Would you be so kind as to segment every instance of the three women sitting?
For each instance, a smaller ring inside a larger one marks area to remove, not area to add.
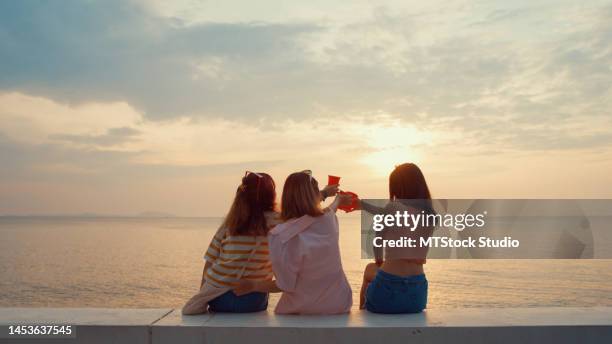
[[[336,314],[349,312],[352,305],[352,292],[342,267],[339,244],[339,226],[336,214],[338,206],[352,204],[351,196],[338,194],[338,185],[329,185],[320,191],[316,180],[308,170],[291,174],[284,183],[281,213],[275,212],[275,183],[268,174],[247,172],[243,178],[229,212],[221,226],[213,238],[205,255],[205,262],[200,291],[185,304],[182,314],[199,314],[209,310],[215,312],[255,312],[267,309],[269,292],[283,292],[274,312],[280,314]],[[377,260],[365,268],[360,307],[378,313],[410,313],[423,311],[427,301],[427,282],[423,270],[426,251],[411,253],[409,258],[398,251],[388,249],[384,252],[376,251]],[[394,170],[389,180],[390,202],[383,210],[361,202],[363,210],[374,212],[417,211],[431,211],[431,198],[422,174],[415,164],[403,164]],[[425,199],[426,209],[416,209],[401,200],[411,198]],[[322,208],[321,203],[326,197],[334,195],[335,199],[328,207]],[[396,228],[379,234],[384,236],[395,235]],[[431,231],[427,229],[420,235],[431,235]]]

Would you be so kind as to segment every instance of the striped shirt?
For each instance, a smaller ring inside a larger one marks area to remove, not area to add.
[[[236,285],[239,279],[264,280],[273,280],[273,274],[269,257],[268,241],[266,236],[230,235],[228,231],[222,228],[214,236],[204,258],[208,262],[212,264],[206,272],[206,280],[213,285],[220,287],[231,287]]]

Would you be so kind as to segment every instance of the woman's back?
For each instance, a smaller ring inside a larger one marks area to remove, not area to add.
[[[349,312],[352,304],[352,292],[342,268],[339,247],[339,236],[337,219],[334,210],[328,209],[323,215],[315,217],[306,215],[277,226],[269,232],[270,250],[270,257],[278,286],[283,292],[276,309],[276,313],[287,314],[335,314]]]
[[[229,230],[222,228],[217,231],[213,238],[205,255],[205,260],[211,264],[206,273],[207,280],[212,284],[218,287],[232,287],[236,285],[240,278],[254,280],[271,280],[273,277],[271,265],[269,259],[268,236],[258,235],[231,234]],[[265,215],[267,226],[272,227],[279,223],[277,213],[273,212],[266,212]]]
[[[423,266],[425,263],[429,247],[420,247],[420,238],[427,238],[431,236],[433,232],[433,228],[419,226],[413,230],[406,227],[388,227],[383,230],[381,234],[383,240],[396,240],[404,238],[411,238],[416,243],[417,247],[384,247],[384,261],[380,268],[386,272],[401,276],[419,275],[424,273]],[[395,214],[396,212],[412,214],[420,214],[421,210],[409,205],[404,204],[400,201],[391,201],[385,208],[384,212],[387,214]]]
[[[210,283],[219,287],[234,287],[240,278],[256,280],[270,280],[273,278],[269,256],[267,237],[263,236],[229,235],[227,231],[219,231],[213,239],[205,257],[207,261],[211,263],[210,267],[206,272],[206,278]]]

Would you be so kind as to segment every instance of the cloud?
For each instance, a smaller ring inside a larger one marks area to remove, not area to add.
[[[225,162],[197,163],[186,165],[169,162],[143,162],[140,158],[148,153],[143,151],[130,151],[106,149],[99,149],[88,144],[83,145],[80,136],[76,145],[70,146],[52,143],[44,144],[35,144],[18,142],[0,133],[0,151],[3,157],[3,163],[0,169],[1,181],[57,182],[66,182],[102,184],[115,183],[133,183],[145,180],[154,180],[158,182],[169,179],[180,178],[188,179],[193,177],[204,178],[224,174],[230,171],[262,168],[277,165],[281,160],[245,160],[233,162]],[[95,146],[101,145],[96,141]]]
[[[0,124],[0,200],[0,212],[59,212],[102,211],[117,213],[138,212],[144,209],[164,209],[180,214],[221,214],[245,170],[265,171],[271,173],[280,184],[288,172],[309,168],[315,170],[317,178],[324,178],[328,170],[349,177],[354,171],[380,168],[387,172],[389,161],[383,161],[378,167],[377,158],[388,151],[384,143],[393,137],[393,148],[408,149],[413,142],[418,141],[417,135],[406,137],[401,135],[410,131],[394,128],[395,120],[381,121],[388,130],[388,135],[377,135],[376,126],[367,121],[355,119],[342,125],[335,119],[320,119],[314,122],[285,121],[281,128],[264,128],[228,120],[199,120],[183,118],[160,121],[150,121],[124,103],[90,103],[70,106],[41,98],[14,93],[0,94]],[[110,121],[102,114],[111,114],[122,120],[119,128],[116,120]],[[355,184],[363,177],[371,182],[372,176],[365,173],[352,179]],[[380,146],[368,147],[380,139]]]
[[[254,101],[259,95],[251,94],[253,82],[266,82],[265,69],[270,67],[282,52],[290,54],[293,48],[291,39],[301,33],[317,29],[312,25],[289,24],[284,25],[250,23],[238,24],[211,23],[185,27],[180,21],[153,16],[143,5],[121,1],[73,1],[59,2],[33,1],[29,2],[1,2],[0,7],[0,57],[3,62],[0,68],[0,87],[10,90],[19,90],[71,103],[80,103],[88,101],[126,101],[153,118],[177,117],[196,113],[212,116],[238,115],[239,111],[226,104]],[[236,68],[235,73],[244,75],[229,88],[219,90],[218,79],[205,72],[211,58],[230,65],[232,69],[243,64],[248,68]],[[251,89],[240,89],[238,83],[251,84]],[[245,104],[240,110],[248,109],[249,104]]]
[[[138,153],[85,148],[81,149],[67,147],[55,144],[35,144],[16,141],[0,132],[0,151],[3,157],[3,162],[0,172],[3,181],[64,181],[68,178],[88,179],[96,175],[102,175],[118,166],[128,164],[132,157]]]
[[[246,169],[267,170],[278,165],[279,161],[245,160],[233,163],[218,163],[183,165],[168,163],[152,163],[138,162],[143,152],[102,149],[79,145],[73,146],[56,143],[39,144],[17,141],[0,133],[0,153],[2,160],[0,167],[0,214],[27,214],[31,213],[46,214],[93,212],[112,214],[132,214],[141,212],[146,209],[165,209],[181,215],[219,215],[223,213],[240,174]]]
[[[52,140],[64,141],[79,144],[85,145],[108,146],[119,145],[136,139],[139,135],[141,131],[128,127],[119,127],[117,128],[111,128],[106,131],[106,133],[99,135],[85,135],[63,134],[56,134],[49,137]]]
[[[292,164],[320,164],[324,161],[330,166],[349,170],[358,166],[385,170],[394,163],[390,151],[404,151],[412,146],[431,141],[439,133],[422,133],[394,118],[382,115],[372,118],[353,118],[347,122],[331,118],[307,122],[295,121],[273,122],[274,128],[253,126],[240,122],[221,120],[197,120],[184,118],[162,121],[149,121],[133,109],[122,104],[90,103],[86,105],[69,106],[35,97],[11,93],[0,95],[0,104],[11,104],[5,108],[0,107],[0,116],[8,120],[0,123],[0,133],[4,139],[0,149],[7,165],[15,167],[11,176],[24,178],[51,173],[61,167],[68,175],[81,174],[86,177],[112,175],[121,178],[146,174],[150,176],[189,176],[198,171],[216,166],[252,168],[283,165],[291,169],[295,168]],[[98,114],[111,113],[124,119],[119,128]],[[40,116],[45,114],[64,114],[64,116]],[[335,157],[333,161],[328,160],[331,155]],[[74,122],[78,117],[82,122]]]
[[[262,3],[224,2],[221,10],[206,1],[164,14],[152,9],[149,1],[0,1],[0,152],[2,156],[0,193],[10,196],[31,187],[28,183],[82,184],[74,190],[75,204],[82,204],[79,193],[88,187],[99,187],[98,194],[116,184],[116,195],[106,199],[120,200],[124,188],[139,184],[141,196],[153,188],[161,193],[184,190],[202,188],[211,194],[235,187],[233,177],[248,169],[264,169],[282,177],[288,171],[310,168],[350,176],[355,185],[372,185],[397,162],[408,160],[427,163],[438,176],[451,177],[446,187],[453,190],[452,177],[471,175],[476,185],[485,170],[494,183],[495,174],[508,168],[507,161],[519,161],[553,172],[559,168],[553,158],[559,156],[582,166],[605,160],[611,153],[612,97],[612,6],[600,1],[576,4],[570,1],[532,3],[484,2],[432,2],[413,4],[403,1],[332,3],[322,1],[279,6],[275,1]],[[6,186],[8,181],[22,186],[13,189]],[[205,187],[195,180],[205,176]]]
[[[581,6],[553,3],[540,5],[495,3],[485,4],[457,4],[443,11],[435,3],[429,7],[389,5],[370,8],[370,15],[334,21],[314,16],[289,23],[260,21],[240,22],[192,22],[178,18],[160,16],[141,2],[113,1],[66,2],[34,1],[2,2],[0,10],[0,41],[1,45],[0,88],[38,95],[69,103],[98,102],[126,102],[150,119],[160,120],[183,117],[236,120],[258,125],[262,119],[282,119],[307,120],[321,116],[373,115],[382,111],[424,128],[442,124],[458,116],[479,118],[511,116],[520,121],[534,116],[546,121],[557,121],[570,116],[598,115],[610,104],[610,28],[606,13],[612,10],[597,3]],[[319,5],[308,12],[320,13],[326,6]],[[198,7],[199,11],[215,12],[205,4]],[[482,103],[493,98],[500,99],[497,103]],[[568,21],[574,24],[570,29],[564,26]],[[465,125],[463,130],[480,129]]]

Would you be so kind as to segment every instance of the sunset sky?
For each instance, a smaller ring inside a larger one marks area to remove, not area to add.
[[[369,199],[387,195],[387,176],[396,163],[417,162],[425,174],[435,198],[612,198],[612,4],[608,1],[257,1],[25,1],[0,1],[0,214],[64,214],[68,213],[135,214],[146,211],[159,211],[188,216],[223,215],[245,170],[268,172],[275,178],[279,194],[287,174],[309,168],[322,183],[331,174],[342,176],[342,187]]]

